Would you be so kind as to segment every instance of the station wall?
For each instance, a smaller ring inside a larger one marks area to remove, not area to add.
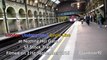
[[[5,8],[6,16],[6,20],[4,19],[3,8],[4,7],[0,6],[0,27],[2,27],[2,29],[0,29],[0,35],[2,35],[8,32],[6,30],[6,25],[5,21],[7,21],[8,27],[7,25],[9,32],[7,33],[11,33],[18,32],[30,29],[36,28],[47,25],[57,23],[59,22],[56,20],[56,18],[54,10],[48,10],[44,8],[34,7],[36,6],[31,5],[27,5],[27,11],[26,13],[25,4],[20,3],[10,0],[6,0],[5,5],[6,3],[6,10]],[[43,7],[45,6],[40,6]],[[31,4],[30,2],[29,4]]]

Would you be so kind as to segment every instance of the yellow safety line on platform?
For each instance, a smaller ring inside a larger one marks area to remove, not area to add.
[[[54,51],[53,54],[56,52],[57,52],[57,51],[63,42],[64,42],[65,38],[63,38],[61,42],[60,41],[60,45],[59,43],[58,45]],[[52,59],[54,55],[52,55],[46,60],[51,60]]]
[[[57,52],[62,43],[65,41],[66,37],[63,37],[62,40],[55,49],[53,53],[53,54]],[[53,55],[49,56],[50,57],[46,60],[52,60],[52,59],[54,55]],[[70,29],[66,32],[69,33],[70,33],[71,30]],[[73,26],[75,26],[74,24]],[[78,27],[77,26],[77,28],[78,28]]]
[[[53,54],[56,53],[59,48],[66,38],[67,37],[63,37],[62,40],[55,49],[53,53]],[[54,55],[52,55],[46,60],[52,60],[52,59]],[[68,32],[72,31],[70,30],[69,28]]]

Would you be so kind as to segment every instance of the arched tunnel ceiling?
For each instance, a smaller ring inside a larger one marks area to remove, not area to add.
[[[74,10],[78,10],[75,5],[77,5],[75,3],[79,1],[80,3],[81,1],[86,2],[90,0],[29,0],[31,1],[35,1],[33,2],[38,1],[38,3],[42,4],[40,3],[42,3],[48,6],[55,8],[56,9],[60,9],[58,11],[60,12],[65,11],[69,11],[73,9]],[[87,3],[81,3],[80,8],[80,10],[84,11],[85,5]],[[73,4],[73,6],[70,5]],[[58,2],[59,2],[59,3],[58,4]],[[65,10],[64,11],[64,9],[65,9]]]
[[[91,0],[58,0],[61,2],[65,2],[66,1],[70,2],[81,1],[86,1],[87,2]]]
[[[60,1],[59,5],[58,3],[56,7],[55,7],[57,15],[60,16],[67,15],[78,14],[82,12],[82,13],[85,12],[86,7],[87,3],[91,0],[58,0]],[[78,4],[79,2],[79,6],[78,8]]]
[[[91,1],[89,0],[59,0],[60,2],[56,7],[57,10],[58,8],[58,12],[70,11],[74,10],[72,11],[76,10],[74,11],[78,10],[81,11],[85,11],[85,8],[88,1]],[[80,3],[80,7],[78,9],[77,5],[77,1],[78,2]]]
[[[39,0],[39,2],[41,2],[49,6],[57,7],[56,6],[58,5],[56,3],[51,0]],[[56,1],[57,0],[55,0],[55,1]]]

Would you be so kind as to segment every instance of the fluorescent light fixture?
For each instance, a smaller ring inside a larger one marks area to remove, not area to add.
[[[57,0],[50,0],[54,2]]]
[[[52,8],[54,8],[53,6]]]
[[[78,10],[80,7],[81,6],[77,6]]]
[[[35,3],[38,3],[38,0],[35,0]]]
[[[80,3],[78,1],[77,6],[78,10],[80,7]]]
[[[56,10],[58,10],[57,8]]]
[[[59,4],[61,2],[58,0],[54,3]]]
[[[80,6],[80,3],[78,1],[77,6]]]
[[[57,4],[61,3],[60,2],[59,0],[51,0],[51,1],[56,3]]]
[[[44,5],[47,6],[47,5],[48,4]]]
[[[81,6],[76,6],[79,8]]]

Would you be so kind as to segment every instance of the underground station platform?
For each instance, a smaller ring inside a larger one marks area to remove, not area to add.
[[[59,41],[51,47],[39,60],[105,60],[107,59],[106,55],[107,57],[107,47],[106,49],[107,43],[106,45],[107,40],[106,35],[107,35],[107,31],[104,27],[104,29],[99,28],[95,23],[90,23],[93,24],[89,26],[84,23],[85,24],[81,24],[81,22],[75,22],[74,25],[73,25],[64,33],[72,35],[69,37],[61,37],[57,40]],[[50,55],[46,55],[49,53],[50,53]]]
[[[107,4],[107,0],[0,0],[0,60],[107,60]]]
[[[106,55],[107,57],[107,47],[106,49],[107,43],[106,45],[107,40],[106,35],[107,37],[107,31],[105,27],[99,28],[97,24],[92,22],[90,26],[89,26],[84,22],[82,25],[80,21],[78,21],[74,22],[71,26],[71,23],[67,22],[64,24],[64,23],[60,25],[52,27],[54,29],[50,29],[50,31],[41,32],[41,35],[42,33],[51,32],[58,32],[54,30],[57,30],[55,29],[60,30],[60,29],[57,29],[63,25],[64,27],[63,29],[61,28],[61,32],[63,30],[63,35],[61,35],[61,37],[58,38],[58,36],[60,36],[60,34],[53,33],[53,34],[54,35],[50,34],[50,37],[46,37],[46,35],[42,35],[37,38],[38,37],[34,38],[36,36],[33,36],[29,38],[26,39],[25,37],[28,37],[29,35],[28,36],[24,36],[24,34],[22,37],[18,36],[11,38],[6,39],[11,41],[7,41],[6,44],[1,43],[2,46],[0,46],[1,47],[0,52],[1,50],[0,54],[1,60],[3,59],[8,60],[16,60],[20,59],[25,60],[23,59],[28,60],[105,60],[107,59]],[[68,25],[64,26],[67,23]],[[46,38],[42,37],[45,36]],[[69,28],[64,28],[67,27]],[[21,38],[16,38],[19,37]],[[57,38],[52,38],[55,37]],[[64,31],[65,30],[67,31]],[[36,31],[35,32],[36,34]],[[26,41],[27,40],[29,41]],[[49,41],[46,41],[47,40]],[[6,45],[8,46],[5,46]],[[6,47],[3,47],[4,46]]]

